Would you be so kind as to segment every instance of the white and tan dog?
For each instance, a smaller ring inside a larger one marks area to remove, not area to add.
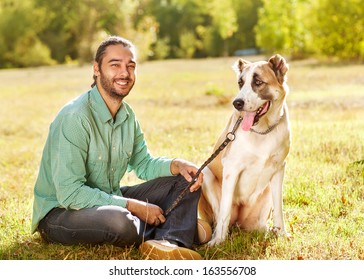
[[[244,117],[240,127],[236,132],[236,137],[204,170],[204,184],[202,188],[202,194],[199,205],[199,218],[206,221],[215,227],[209,246],[217,244],[225,240],[230,226],[236,225],[245,230],[267,230],[267,223],[273,209],[273,231],[279,235],[286,235],[283,216],[283,204],[282,195],[285,166],[285,160],[289,152],[290,144],[290,129],[286,97],[288,93],[288,87],[286,83],[286,74],[288,70],[288,66],[284,58],[276,54],[267,61],[262,61],[253,63],[240,59],[235,63],[234,68],[238,76],[239,92],[233,102],[235,109],[227,125],[216,144],[215,149],[223,142],[228,132],[232,130],[239,116]]]

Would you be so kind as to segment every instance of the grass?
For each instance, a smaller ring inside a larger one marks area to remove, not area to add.
[[[207,259],[276,259],[280,260],[303,259],[313,260],[364,259],[364,134],[364,65],[327,65],[310,61],[290,62],[289,80],[290,92],[288,99],[293,137],[292,147],[288,159],[284,188],[284,212],[287,229],[293,236],[292,240],[278,239],[268,233],[247,233],[235,228],[224,243],[215,247],[200,246],[195,249]],[[0,71],[0,259],[142,259],[135,248],[118,248],[110,245],[94,246],[65,246],[44,244],[38,234],[30,235],[33,188],[50,122],[63,104],[88,89],[92,76],[92,67],[57,66],[41,68]],[[236,58],[222,58],[218,59],[157,61],[141,64],[138,70],[138,82],[127,100],[134,108],[145,132],[150,150],[156,155],[187,158],[199,165],[210,156],[214,144],[226,122],[232,109],[229,101],[235,96],[237,86],[231,66]],[[123,178],[122,184],[138,182],[132,173]]]

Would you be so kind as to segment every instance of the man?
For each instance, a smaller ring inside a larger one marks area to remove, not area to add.
[[[136,75],[136,55],[134,45],[127,40],[116,36],[111,36],[99,45],[93,66],[94,82],[92,89],[66,105],[58,114],[52,123],[44,150],[34,192],[32,232],[39,231],[44,240],[63,244],[77,244],[81,243],[96,244],[108,243],[118,246],[140,245],[139,249],[144,256],[154,259],[202,259],[198,253],[190,249],[195,240],[197,223],[197,208],[202,180],[202,176],[190,187],[190,191],[167,217],[163,214],[187,185],[197,171],[196,165],[181,159],[169,159],[162,157],[153,157],[147,148],[143,133],[132,109],[124,100],[134,86]],[[137,186],[120,188],[119,183],[126,171],[134,170],[138,177],[147,181]]]

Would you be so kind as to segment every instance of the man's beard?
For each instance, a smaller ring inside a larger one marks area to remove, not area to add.
[[[113,84],[112,80],[108,79],[103,75],[101,71],[100,72],[100,83],[102,87],[105,91],[110,97],[119,101],[120,101],[129,94],[129,91],[125,93],[119,92],[116,90]]]

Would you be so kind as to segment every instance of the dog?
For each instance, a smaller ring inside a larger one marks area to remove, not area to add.
[[[226,136],[233,128],[238,118],[244,117],[235,134],[235,139],[203,170],[204,180],[198,209],[199,218],[209,223],[214,229],[211,241],[207,244],[211,246],[221,243],[226,239],[230,227],[236,225],[247,231],[268,231],[268,222],[273,212],[273,224],[272,231],[279,236],[286,236],[283,214],[283,201],[282,196],[286,159],[289,152],[291,139],[289,119],[286,98],[289,89],[286,80],[286,75],[289,67],[286,61],[280,54],[271,57],[268,61],[250,62],[241,58],[237,60],[233,67],[237,75],[239,90],[237,95],[233,101],[234,110],[227,125],[215,145],[215,150],[225,140]]]

